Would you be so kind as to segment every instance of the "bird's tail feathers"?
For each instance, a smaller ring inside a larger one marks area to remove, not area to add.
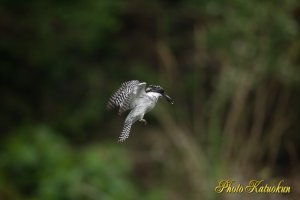
[[[117,141],[121,142],[124,142],[129,136],[132,124],[132,121],[130,120],[126,120],[124,124],[123,129],[120,136],[119,135],[119,140]]]

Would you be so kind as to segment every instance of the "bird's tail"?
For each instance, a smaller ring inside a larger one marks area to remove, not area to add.
[[[120,136],[119,135],[119,140],[117,141],[121,142],[124,142],[129,136],[132,124],[132,120],[126,120],[124,124],[123,129]]]

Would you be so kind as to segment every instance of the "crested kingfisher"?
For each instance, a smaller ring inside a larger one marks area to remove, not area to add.
[[[158,85],[148,85],[147,87],[145,82],[141,82],[137,80],[132,80],[123,83],[119,89],[111,96],[107,104],[107,109],[112,109],[119,106],[119,116],[127,110],[131,110],[125,120],[124,124],[123,129],[119,138],[119,142],[123,142],[129,137],[131,126],[137,121],[143,122],[147,125],[147,121],[144,119],[144,115],[155,107],[157,101],[160,97],[164,97],[169,103],[173,104],[174,102],[166,93],[162,87]]]

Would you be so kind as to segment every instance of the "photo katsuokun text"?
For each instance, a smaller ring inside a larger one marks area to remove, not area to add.
[[[283,180],[268,182],[264,180],[251,180],[247,183],[246,184],[242,184],[232,180],[228,179],[229,180],[220,180],[215,188],[215,192],[218,193],[247,193],[278,194],[287,194],[291,193],[291,187]]]

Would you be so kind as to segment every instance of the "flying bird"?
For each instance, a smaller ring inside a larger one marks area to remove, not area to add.
[[[107,108],[111,109],[119,107],[119,116],[127,110],[131,110],[125,120],[124,124],[123,129],[119,138],[119,142],[125,141],[129,136],[132,125],[137,121],[143,122],[147,125],[147,121],[144,119],[144,115],[155,107],[157,101],[160,97],[164,97],[169,103],[174,104],[173,100],[167,95],[165,91],[161,86],[157,85],[148,85],[147,87],[145,82],[140,82],[137,80],[131,80],[123,83],[119,89],[111,96],[107,104]]]

